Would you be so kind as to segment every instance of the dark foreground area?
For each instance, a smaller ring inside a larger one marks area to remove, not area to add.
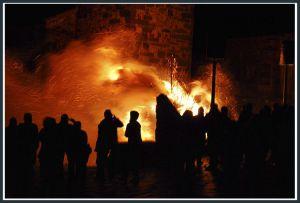
[[[6,190],[6,198],[293,198],[293,183],[288,183],[289,180],[279,180],[275,167],[271,165],[266,166],[264,174],[260,180],[250,180],[246,170],[242,170],[238,176],[237,180],[226,181],[223,177],[221,172],[215,173],[205,169],[208,165],[208,157],[203,158],[204,163],[201,169],[197,169],[193,175],[187,175],[179,176],[169,169],[160,169],[156,167],[152,167],[146,166],[141,169],[140,174],[140,181],[136,184],[132,181],[131,175],[127,183],[123,182],[120,175],[116,175],[112,180],[107,179],[103,182],[96,181],[96,168],[90,166],[88,169],[85,183],[80,183],[76,182],[68,183],[67,180],[59,182],[52,188],[51,192],[47,192],[43,191],[39,181],[38,174],[36,174],[33,188],[26,194],[16,194]]]
[[[294,171],[294,107],[275,105],[273,111],[267,106],[263,107],[258,115],[253,113],[251,103],[244,106],[238,121],[231,120],[228,116],[228,107],[222,107],[220,112],[216,103],[212,106],[211,111],[204,116],[204,109],[200,107],[197,117],[188,110],[181,116],[168,98],[164,95],[160,95],[157,99],[157,119],[155,144],[142,142],[141,135],[141,126],[137,120],[139,114],[135,111],[130,111],[130,121],[126,127],[125,135],[128,139],[128,143],[117,143],[117,129],[125,125],[108,110],[104,111],[104,118],[98,126],[98,137],[94,151],[88,144],[87,134],[81,128],[81,122],[70,118],[65,114],[61,116],[61,121],[58,125],[54,118],[47,117],[44,121],[44,126],[39,133],[37,127],[32,121],[32,116],[29,112],[24,114],[24,123],[17,125],[16,119],[12,118],[10,124],[6,129],[6,157],[5,161],[6,197],[21,197],[104,198],[139,198],[143,197],[154,198],[195,198],[218,197],[241,198],[294,198]],[[86,168],[89,157],[92,152],[97,154],[96,164],[98,168]]]

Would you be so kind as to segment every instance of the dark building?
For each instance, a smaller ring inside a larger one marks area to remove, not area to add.
[[[240,104],[250,102],[257,104],[255,108],[259,108],[266,104],[272,104],[275,102],[282,103],[283,101],[284,84],[285,76],[285,65],[283,50],[283,45],[286,40],[293,41],[294,37],[292,34],[284,34],[280,35],[258,36],[254,37],[234,38],[227,40],[223,68],[228,70],[232,73],[235,85],[237,87],[237,99]],[[287,103],[294,104],[294,87],[295,77],[294,72],[295,66],[293,64],[288,65],[287,78]]]

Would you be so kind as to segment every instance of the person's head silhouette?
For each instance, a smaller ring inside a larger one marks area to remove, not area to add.
[[[250,103],[246,104],[246,110],[248,113],[252,113],[253,107],[254,106]]]
[[[198,110],[198,116],[199,116],[203,117],[204,115],[204,108],[202,107],[201,106]]]
[[[112,119],[113,116],[110,109],[106,109],[104,113],[105,120],[106,119]]]
[[[224,105],[221,109],[221,112],[223,116],[228,116],[228,108],[225,106]]]
[[[274,111],[278,111],[280,108],[280,107],[279,103],[274,103],[273,105],[273,109]]]
[[[46,117],[43,122],[43,125],[46,130],[47,130],[51,129],[55,127],[56,123],[55,119],[51,117]]]
[[[69,118],[67,114],[62,114],[61,117],[61,122],[64,123],[68,123]]]
[[[264,110],[266,114],[266,115],[270,115],[271,114],[271,110],[270,106],[266,105],[264,106]]]
[[[17,125],[17,121],[15,117],[11,117],[9,121],[9,126],[14,127],[18,126]]]
[[[213,113],[217,113],[219,111],[218,108],[218,104],[215,103],[211,105],[211,112]]]
[[[139,117],[139,113],[136,111],[131,111],[130,114],[130,121],[137,121],[138,117]]]
[[[187,119],[191,119],[193,116],[193,115],[192,111],[188,110],[186,110],[183,115],[183,118]]]
[[[24,116],[24,123],[28,123],[26,124],[32,123],[32,114],[30,113],[25,113]]]
[[[80,121],[76,121],[74,124],[77,129],[81,129],[81,122]]]

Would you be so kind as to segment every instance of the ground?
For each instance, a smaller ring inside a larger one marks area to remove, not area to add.
[[[45,198],[43,197],[58,198],[217,198],[221,197],[230,198],[283,198],[292,197],[292,194],[285,189],[275,174],[274,168],[272,166],[268,166],[262,178],[256,182],[257,184],[251,187],[247,178],[247,172],[242,170],[237,181],[230,185],[225,183],[220,173],[213,174],[205,169],[208,163],[208,158],[205,158],[202,170],[198,169],[193,177],[185,175],[180,178],[177,177],[168,170],[163,170],[152,167],[143,168],[140,173],[140,182],[136,185],[131,181],[132,177],[129,175],[129,181],[125,185],[118,174],[112,181],[106,181],[102,183],[97,182],[95,178],[96,168],[90,166],[88,169],[87,177],[85,185],[80,185],[73,183],[68,186],[64,182],[56,186],[55,192],[46,194],[42,194],[38,178],[36,179],[34,188],[31,194],[26,196],[21,195],[20,197]],[[9,194],[5,197],[18,197],[13,194]]]

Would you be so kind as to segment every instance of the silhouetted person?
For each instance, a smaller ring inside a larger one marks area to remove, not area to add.
[[[81,137],[83,132],[81,130],[81,123],[71,118],[69,120],[74,124],[72,125],[71,126],[71,132],[70,136],[67,137],[66,144],[66,151],[68,162],[68,167],[69,177],[73,180],[78,178],[80,169],[80,162],[79,157],[81,141]]]
[[[186,173],[190,174],[192,173],[194,169],[195,151],[196,144],[193,135],[194,135],[193,120],[193,115],[191,111],[190,110],[186,110],[182,116],[183,122],[182,131],[183,135],[182,142],[183,140],[182,147],[182,152],[184,155],[184,168]]]
[[[281,133],[281,129],[283,128],[283,124],[282,119],[283,111],[281,107],[278,103],[276,103],[273,105],[272,118],[272,135],[270,138],[270,145],[272,156],[272,160],[275,166],[278,162],[278,159],[280,155],[280,143],[279,141]]]
[[[137,120],[140,114],[136,111],[131,111],[130,114],[130,120],[126,127],[125,135],[128,139],[128,151],[127,162],[129,171],[132,171],[134,177],[133,180],[134,184],[139,182],[139,161],[140,157],[142,140],[141,135],[141,126],[139,122]],[[126,177],[127,179],[127,174],[126,175],[125,179]],[[127,173],[126,171],[124,172]]]
[[[220,139],[219,134],[220,136],[220,112],[219,112],[217,104],[213,104],[210,111],[206,116],[208,131],[208,150],[210,158],[209,163],[209,167],[206,169],[210,170],[215,171],[217,168],[219,160]]]
[[[244,104],[243,109],[239,117],[238,124],[238,129],[239,137],[240,135],[242,141],[241,142],[242,147],[245,161],[245,167],[248,167],[249,163],[248,164],[249,158],[250,155],[251,157],[251,152],[253,148],[252,144],[251,146],[252,137],[253,139],[253,134],[255,134],[254,121],[254,115],[252,111],[252,104],[249,103],[245,105]]]
[[[250,123],[250,126],[247,140],[246,141],[247,150],[245,154],[246,167],[245,167],[248,173],[247,177],[249,181],[248,185],[250,186],[250,192],[254,192],[260,190],[259,186],[261,186],[260,180],[261,181],[263,177],[263,169],[265,161],[265,149],[263,139],[264,139],[261,133],[262,129],[261,131],[260,125],[263,125],[261,117],[262,117],[262,111],[260,111],[260,113],[254,115]]]
[[[59,161],[58,168],[60,172],[60,178],[63,178],[64,172],[64,160],[65,152],[68,156],[69,150],[70,152],[69,147],[68,141],[70,136],[71,137],[73,132],[72,127],[73,126],[69,124],[69,118],[67,114],[63,114],[62,116],[61,114],[61,119],[57,126],[58,134],[58,139],[61,140],[57,143],[58,147],[58,157]],[[68,173],[69,179],[72,178],[73,174],[72,172],[73,170],[73,161],[68,159]],[[67,157],[70,158],[70,157],[71,156]]]
[[[20,184],[21,190],[26,193],[27,192],[31,189],[32,184],[32,180],[34,173],[34,165],[36,161],[36,154],[38,143],[37,137],[38,135],[38,128],[36,124],[32,123],[32,115],[29,113],[25,113],[24,116],[24,123],[20,123],[18,127],[18,134],[19,146],[18,150],[20,165],[20,173],[17,175],[20,175]]]
[[[79,180],[84,182],[85,181],[87,165],[88,160],[91,152],[91,148],[89,144],[88,143],[88,138],[87,133],[83,130],[81,128],[81,123],[80,121],[76,121],[74,124],[76,128],[79,132],[79,148],[77,164],[77,175],[79,178]]]
[[[234,181],[238,173],[242,156],[241,153],[240,149],[241,145],[240,140],[237,133],[237,127],[236,123],[229,118],[229,112],[227,107],[223,106],[221,109],[220,128],[220,139],[221,147],[220,145],[221,151],[221,155],[223,163],[223,169],[225,176],[226,180],[225,178],[226,183],[230,183],[230,182]]]
[[[123,123],[117,118],[112,114],[110,110],[105,110],[104,115],[104,119],[102,120],[98,126],[98,136],[96,144],[95,150],[97,153],[97,178],[101,180],[105,179],[104,178],[104,169],[106,165],[107,161],[108,163],[109,177],[111,178],[114,176],[116,153],[118,141],[117,134],[117,128],[123,127]]]
[[[286,158],[285,160],[286,162],[282,164],[286,164],[286,171],[283,172],[288,175],[284,177],[286,180],[286,188],[283,184],[283,188],[284,186],[288,192],[293,193],[294,189],[294,185],[295,175],[294,177],[295,169],[295,142],[295,111],[294,106],[288,105],[286,108],[286,128],[288,139],[287,139],[285,144],[286,144],[285,154]]]
[[[295,112],[293,107],[288,105],[284,105],[279,107],[279,125],[277,138],[276,142],[277,148],[276,163],[275,167],[277,170],[277,177],[281,185],[282,192],[287,193],[291,193],[294,189],[294,184],[295,176],[294,178],[295,161],[294,163],[295,157],[294,153],[295,151],[294,141],[295,131]]]
[[[17,121],[15,117],[11,117],[9,121],[9,125],[6,127],[5,132],[5,181],[6,193],[11,193],[11,194],[15,193],[17,188],[16,187],[18,183],[17,175],[19,166],[18,163],[19,155],[17,151],[15,151],[19,149],[18,134],[18,130]]]
[[[262,146],[262,151],[264,158],[266,158],[268,153],[271,148],[271,140],[272,128],[272,124],[271,109],[269,106],[265,105],[261,110],[259,114],[257,127],[257,131],[258,135],[260,138]]]
[[[206,120],[204,116],[204,111],[203,107],[200,107],[198,110],[198,115],[194,117],[194,123],[195,127],[194,128],[196,148],[195,154],[196,153],[197,166],[201,168],[202,164],[202,159],[205,149],[205,134],[207,131],[207,125]]]
[[[178,150],[182,144],[181,138],[182,134],[181,131],[181,127],[182,121],[181,116],[177,110],[173,105],[166,95],[161,94],[157,97],[156,116],[156,124],[155,137],[157,149],[159,152],[159,162],[162,167],[173,170],[178,170],[178,172],[181,172],[183,156],[181,150]]]
[[[224,162],[224,159],[226,159],[226,154],[228,149],[227,147],[229,143],[227,143],[230,139],[230,135],[231,137],[233,129],[233,124],[228,114],[228,108],[224,106],[221,109],[220,121],[219,126],[219,133],[220,131],[219,138],[220,142],[219,149],[220,156],[222,161]]]
[[[56,181],[57,181],[60,174],[59,168],[60,160],[60,155],[59,146],[58,144],[60,140],[59,139],[57,131],[57,127],[55,119],[50,117],[46,117],[43,122],[43,127],[40,131],[38,137],[39,142],[40,141],[41,145],[40,150],[38,155],[40,164],[40,171],[44,192],[52,192],[55,188]]]

